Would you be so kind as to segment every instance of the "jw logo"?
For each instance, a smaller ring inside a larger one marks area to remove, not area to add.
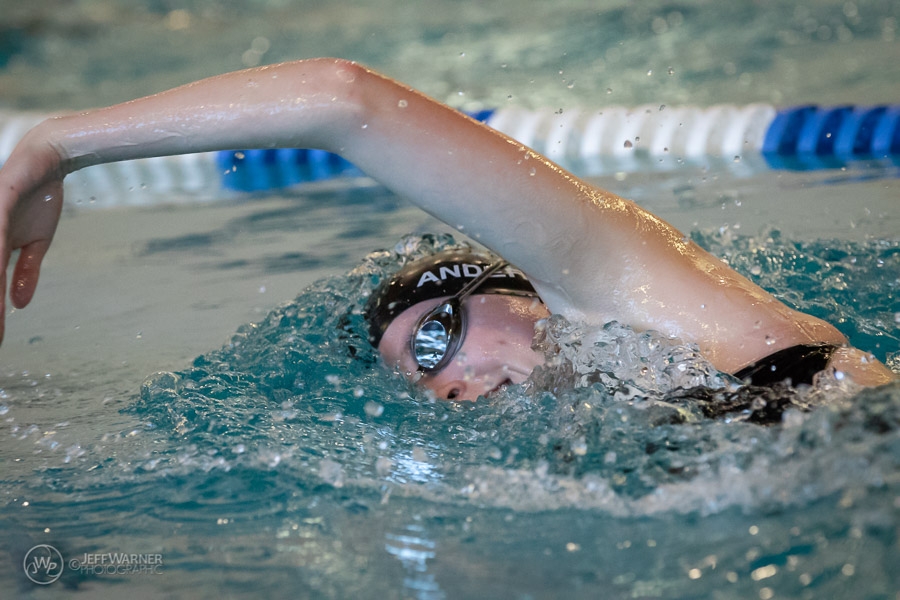
[[[27,578],[36,584],[41,585],[47,585],[52,583],[59,579],[62,574],[64,567],[64,561],[61,554],[57,549],[49,545],[43,544],[32,547],[26,554],[23,561],[23,567]]]

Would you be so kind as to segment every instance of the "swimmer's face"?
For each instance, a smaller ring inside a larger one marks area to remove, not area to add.
[[[378,349],[389,366],[395,366],[442,399],[475,401],[480,395],[486,395],[507,384],[523,382],[536,366],[543,363],[543,355],[531,348],[536,322],[549,316],[547,309],[537,298],[490,294],[476,295],[466,299],[462,306],[467,322],[466,334],[461,347],[448,365],[434,373],[419,373],[417,363],[412,354],[410,341],[417,323],[422,316],[446,299],[433,299],[416,304],[397,316],[385,332]]]

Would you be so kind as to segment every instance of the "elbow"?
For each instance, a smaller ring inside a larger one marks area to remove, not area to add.
[[[373,99],[378,93],[376,82],[381,77],[359,63],[345,59],[329,58],[317,58],[286,64],[287,74],[293,81],[292,87],[298,99],[296,106],[304,114],[310,114],[310,109],[316,117],[306,120],[308,127],[302,143],[339,153],[368,120],[372,112]]]

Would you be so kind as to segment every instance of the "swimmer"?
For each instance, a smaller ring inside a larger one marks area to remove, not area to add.
[[[791,309],[702,249],[667,223],[632,202],[588,184],[519,143],[406,86],[350,61],[316,58],[230,73],[120,105],[49,119],[25,135],[0,172],[0,223],[4,266],[19,249],[10,287],[11,302],[20,309],[30,301],[62,210],[64,175],[100,163],[154,156],[242,148],[317,148],[340,154],[379,182],[503,258],[437,256],[432,263],[406,266],[370,303],[374,340],[388,365],[399,367],[443,398],[470,401],[507,383],[521,383],[543,358],[530,348],[536,322],[555,312],[571,320],[600,324],[616,320],[639,331],[651,330],[695,344],[716,369],[756,382],[788,378],[795,384],[811,379],[809,372],[833,369],[861,386],[890,384],[897,376],[869,354],[849,346],[845,337],[829,323]],[[413,281],[424,289],[412,291],[407,284]],[[5,269],[0,292],[6,288]]]

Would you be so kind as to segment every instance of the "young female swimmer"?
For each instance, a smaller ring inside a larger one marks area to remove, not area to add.
[[[99,163],[152,156],[238,148],[315,147],[342,155],[385,186],[494,251],[525,274],[544,305],[526,296],[449,288],[388,317],[378,346],[388,364],[401,366],[442,397],[471,400],[506,382],[521,382],[541,359],[529,348],[535,321],[551,312],[595,324],[616,320],[639,330],[653,330],[691,342],[721,371],[739,374],[755,363],[769,371],[779,368],[779,351],[817,354],[821,368],[837,369],[859,385],[878,385],[894,381],[895,375],[871,356],[851,347],[834,327],[814,317],[794,311],[702,249],[670,225],[627,200],[587,184],[530,149],[405,86],[350,61],[319,58],[230,73],[112,107],[50,119],[26,134],[0,172],[0,227],[4,266],[14,249],[19,251],[9,293],[14,307],[27,306],[36,288],[40,266],[57,226],[62,203],[62,180],[67,173]],[[461,295],[450,316],[434,308],[452,295]],[[0,299],[6,285],[4,269]]]

